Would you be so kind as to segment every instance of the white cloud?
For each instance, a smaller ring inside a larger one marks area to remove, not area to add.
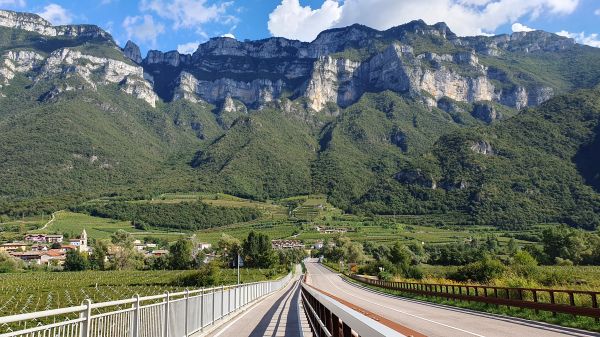
[[[269,16],[268,28],[272,35],[298,39],[304,41],[308,41],[312,40],[323,30],[331,27],[341,18],[343,6],[336,1],[332,0],[326,0],[320,8],[314,10],[309,6],[302,7],[298,0],[282,0],[282,2]]]
[[[173,21],[173,28],[176,30],[182,28],[195,28],[201,31],[201,25],[210,22],[218,22],[226,24],[237,22],[237,18],[227,14],[227,9],[233,4],[233,0],[211,5],[207,4],[207,0],[173,0],[169,1],[159,0],[141,0],[140,7],[142,11],[147,11],[152,12],[161,17]]]
[[[179,44],[177,47],[177,51],[182,54],[193,54],[197,49],[200,42],[198,41],[193,41],[195,42],[191,42],[183,44]]]
[[[594,11],[594,14],[600,16],[600,9],[596,9],[598,10]]]
[[[325,0],[320,8],[313,9],[309,6],[301,7],[298,0],[282,0],[280,5],[270,14],[269,25],[270,34],[309,41],[314,39],[319,32],[326,29],[359,23],[381,30],[390,28],[417,19],[422,19],[429,23],[433,23],[442,21],[446,22],[453,31],[460,35],[476,35],[486,33],[493,33],[498,27],[525,17],[535,18],[541,15],[564,15],[572,13],[577,8],[580,0],[424,0],[347,0],[340,2],[333,0]]]
[[[149,15],[142,16],[127,16],[123,21],[122,25],[126,32],[128,39],[132,39],[140,43],[149,43],[152,47],[156,46],[156,42],[158,35],[164,33],[165,28],[163,24],[155,22],[153,17]]]
[[[72,14],[67,10],[61,6],[57,4],[52,3],[44,7],[44,11],[37,13],[39,15],[50,22],[54,25],[64,25],[72,23]]]
[[[520,23],[514,23],[511,28],[513,32],[530,32],[536,30]]]
[[[235,35],[231,33],[228,33],[224,34],[220,37],[233,38],[231,39],[236,39]]]
[[[0,6],[7,7],[25,7],[26,5],[26,1],[24,0],[0,0]]]
[[[564,30],[556,33],[556,34],[562,36],[574,39],[576,42],[594,47],[600,48],[600,35],[595,33],[587,35],[583,32],[577,33],[572,33]]]

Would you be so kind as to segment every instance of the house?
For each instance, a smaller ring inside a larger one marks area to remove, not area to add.
[[[169,252],[170,251],[162,249],[164,250],[156,250],[152,251],[152,255],[157,256],[161,256],[169,254]]]
[[[47,241],[47,236],[44,234],[26,234],[24,238],[25,241],[28,242],[46,243]]]
[[[34,251],[47,251],[48,249],[49,248],[45,245],[39,244],[35,244],[31,246],[31,250]]]
[[[37,251],[15,252],[10,254],[14,257],[18,258],[28,263],[40,265],[49,265],[51,260],[56,260],[58,264],[62,264],[66,258],[65,253],[59,250],[50,250],[46,251]]]
[[[197,244],[197,248],[198,250],[211,249],[212,245],[213,244],[202,242]]]
[[[323,248],[324,245],[323,241],[318,241],[313,245],[313,249],[319,250]]]
[[[297,240],[272,240],[272,245],[273,249],[281,250],[284,249],[304,249],[305,247],[303,243],[301,241]]]
[[[0,251],[13,252],[19,251],[23,251],[27,250],[28,246],[26,243],[22,242],[13,242],[11,243],[7,243],[0,245]]]
[[[59,234],[53,234],[49,235],[46,235],[47,242],[50,243],[62,243],[64,239],[63,235]]]
[[[63,239],[63,235],[57,234],[45,235],[47,234],[27,234],[24,238],[25,242],[46,243],[62,243]]]

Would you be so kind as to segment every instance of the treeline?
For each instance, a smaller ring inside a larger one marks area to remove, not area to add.
[[[149,226],[171,228],[183,230],[195,230],[221,226],[234,223],[254,220],[260,217],[260,211],[250,208],[229,208],[212,206],[201,202],[169,204],[164,204],[115,202],[103,204],[86,204],[72,208],[72,211],[77,212],[86,213],[92,216],[130,221],[139,229],[143,229]]]

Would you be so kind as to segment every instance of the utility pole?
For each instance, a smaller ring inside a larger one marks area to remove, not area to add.
[[[237,283],[239,286],[240,282],[240,257],[239,250],[237,254],[237,259],[236,263],[237,267]]]

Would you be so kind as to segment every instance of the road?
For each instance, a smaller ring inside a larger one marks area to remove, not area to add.
[[[301,337],[301,327],[299,319],[303,313],[298,311],[299,287],[299,282],[300,275],[286,287],[264,299],[264,300],[224,325],[220,328],[208,335],[212,337],[230,337],[228,336],[242,337],[246,336],[253,337],[261,337],[265,336],[274,337]]]
[[[600,337],[600,334],[538,322],[489,314],[412,300],[393,297],[375,293],[346,282],[339,276],[316,262],[305,263],[308,273],[308,283],[313,286],[401,325],[407,327],[430,337],[467,337],[471,336],[486,337],[507,337],[511,336],[526,337],[530,336],[541,337],[575,336]]]

